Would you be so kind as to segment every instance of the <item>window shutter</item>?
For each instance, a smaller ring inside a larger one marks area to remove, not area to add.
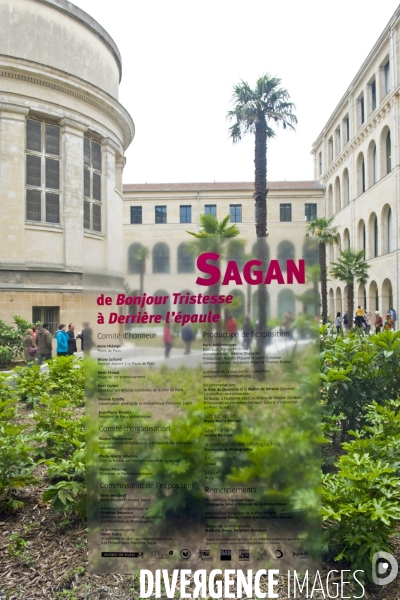
[[[90,229],[90,202],[84,201],[84,228],[86,229]]]
[[[101,147],[99,143],[92,141],[92,167],[97,170],[101,172]]]
[[[41,192],[37,190],[32,190],[28,189],[26,192],[26,219],[33,221],[41,221]]]
[[[60,211],[59,194],[47,193],[45,194],[46,201],[46,223],[55,223],[60,224]]]
[[[60,156],[60,128],[56,126],[46,124],[45,129],[45,153]]]
[[[39,152],[41,151],[41,122],[28,119],[27,121],[26,134],[26,149]]]
[[[90,157],[90,139],[85,137],[84,140],[84,165],[89,166],[89,168],[91,164]]]
[[[47,188],[59,190],[60,188],[60,163],[58,160],[54,160],[46,157],[45,162],[46,171],[45,176],[45,187]]]
[[[27,154],[26,157],[26,181],[27,185],[38,187],[42,186],[41,185],[41,158],[38,156]]]
[[[101,201],[101,176],[93,171],[93,200]]]
[[[93,204],[93,230],[97,232],[101,232],[101,206],[97,204]]]
[[[84,196],[88,198],[90,198],[90,171],[86,169],[84,169]]]

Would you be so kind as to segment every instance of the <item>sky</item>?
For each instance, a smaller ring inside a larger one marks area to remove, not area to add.
[[[283,2],[267,0],[109,0],[77,0],[73,2],[98,21],[114,39],[122,56],[122,80],[120,88],[120,101],[135,121],[136,135],[126,153],[127,162],[124,172],[124,183],[254,181],[254,138],[250,135],[239,144],[233,145],[228,132],[227,112],[231,109],[232,88],[242,80],[254,86],[258,78],[266,73],[280,78],[295,105],[298,122],[295,132],[276,130],[277,137],[269,143],[267,158],[268,181],[313,179],[311,150],[312,145],[396,9],[399,2],[392,0],[337,0],[333,2],[317,0],[287,0]]]

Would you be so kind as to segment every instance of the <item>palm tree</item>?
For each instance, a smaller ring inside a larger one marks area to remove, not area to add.
[[[230,215],[226,216],[221,222],[212,214],[201,214],[199,220],[201,228],[198,232],[194,232],[186,231],[192,236],[199,240],[194,247],[196,253],[201,252],[217,252],[220,256],[217,262],[217,266],[220,267],[220,260],[222,253],[222,248],[224,240],[233,238],[238,236],[241,233],[236,224],[227,226],[230,220]],[[219,295],[220,287],[219,282],[209,288],[209,295]],[[221,305],[217,304],[215,307],[215,312],[221,315]],[[217,324],[217,332],[221,332],[221,318]],[[213,326],[209,323],[209,330]]]
[[[340,257],[336,262],[332,263],[332,267],[330,271],[331,276],[342,281],[347,283],[347,296],[348,310],[349,326],[352,327],[354,310],[354,283],[356,282],[365,286],[368,280],[368,270],[370,266],[364,259],[364,249],[358,252],[352,249],[347,249],[340,252]]]
[[[211,214],[201,214],[199,219],[201,228],[199,232],[192,232],[188,231],[186,232],[198,239],[213,239],[220,240],[223,238],[232,238],[239,235],[240,231],[236,225],[227,226],[230,219],[230,215],[226,216],[220,223],[215,216]],[[219,246],[220,241],[215,244]]]
[[[234,86],[232,100],[235,104],[234,109],[228,112],[228,118],[235,121],[230,128],[230,136],[235,144],[239,142],[246,133],[255,133],[255,191],[254,195],[256,214],[256,237],[267,237],[267,220],[266,199],[268,191],[267,186],[267,139],[276,136],[269,124],[281,124],[284,129],[288,128],[293,129],[298,120],[293,112],[295,105],[289,101],[290,96],[287,90],[280,87],[281,79],[266,74],[257,80],[254,90],[244,80],[238,85]]]
[[[321,293],[321,315],[323,323],[327,322],[328,311],[327,292],[327,278],[326,255],[326,248],[327,244],[334,244],[337,240],[337,226],[331,226],[334,217],[329,218],[321,217],[315,219],[309,223],[307,230],[309,235],[317,237],[319,242],[319,263],[320,271]]]
[[[228,119],[234,121],[229,130],[234,143],[239,142],[245,134],[252,133],[255,137],[255,190],[254,194],[255,206],[256,235],[259,239],[257,243],[257,259],[264,262],[267,254],[266,242],[267,230],[267,207],[266,200],[268,191],[267,186],[267,139],[276,136],[270,125],[281,124],[284,129],[288,128],[293,129],[298,120],[293,112],[295,105],[289,101],[290,97],[287,90],[280,87],[281,79],[266,74],[257,80],[254,90],[243,80],[233,88],[232,100],[234,107],[227,115]],[[267,296],[266,285],[260,284],[258,291],[258,327],[260,331],[266,331],[267,309]],[[265,348],[264,339],[260,336],[257,340],[257,347],[261,363],[264,364]],[[258,379],[265,379],[264,375],[260,375]]]

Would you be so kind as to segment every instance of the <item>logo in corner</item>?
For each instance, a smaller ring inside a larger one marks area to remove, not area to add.
[[[374,583],[381,586],[388,585],[396,579],[398,572],[398,565],[397,561],[393,555],[384,551],[379,551],[373,555],[372,562],[372,578]]]

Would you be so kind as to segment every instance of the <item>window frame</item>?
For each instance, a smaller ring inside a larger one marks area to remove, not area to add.
[[[130,224],[143,224],[143,213],[142,206],[130,206]],[[133,215],[133,214],[135,210],[138,211],[140,210],[140,220],[134,220],[135,218]]]
[[[179,211],[179,215],[180,223],[192,223],[192,206],[190,205],[180,205]]]
[[[158,205],[156,206],[155,207],[155,224],[167,224],[167,205]],[[157,210],[159,209],[163,209],[161,211],[161,216],[162,216],[161,220],[158,220]]]
[[[280,222],[292,222],[292,203],[280,203]],[[289,218],[285,217],[289,216]]]
[[[212,214],[216,219],[217,217],[217,205],[215,204],[208,204],[204,205],[204,214]],[[213,208],[214,210],[214,211],[212,210]]]
[[[233,223],[241,223],[242,221],[242,204],[230,204],[229,206],[230,222]]]
[[[83,194],[83,225],[84,231],[99,235],[103,234],[102,203],[103,197],[102,188],[103,184],[102,169],[103,152],[100,141],[94,137],[84,136],[83,141],[83,148],[84,152],[83,163],[83,173],[84,177]],[[94,164],[93,149],[99,146],[99,161],[100,169]],[[94,227],[94,216],[95,212],[98,213],[100,224],[100,229]],[[86,162],[86,149],[85,142],[89,141],[90,146],[89,159],[89,163]],[[100,192],[100,197],[94,197],[94,193],[95,187],[94,183],[99,177],[99,183],[95,186]],[[89,195],[86,194],[86,190],[87,176],[89,179]],[[87,210],[89,207],[89,227],[86,226],[87,222]]]
[[[61,183],[62,179],[61,128],[58,124],[47,120],[34,117],[27,117],[25,125],[25,223],[31,225],[38,225],[50,227],[61,227],[61,195],[62,197]],[[29,148],[29,122],[39,124],[40,139],[39,148]],[[48,141],[48,128],[52,127],[58,130],[58,154],[54,153],[47,149]],[[28,208],[28,202],[33,203],[33,195],[29,192],[35,192],[39,197],[39,205],[40,219],[29,218],[28,213],[32,208]],[[28,162],[39,164],[39,179],[38,183],[32,183],[32,180],[28,182],[29,177]],[[49,183],[50,175],[54,175],[50,167],[51,164],[56,165],[58,183],[58,187],[52,187]],[[51,196],[58,197],[56,203],[50,207]],[[51,215],[53,209],[57,219],[48,220],[49,215]]]
[[[306,222],[310,222],[317,218],[317,203],[305,203],[305,220]],[[316,210],[312,210],[308,211],[311,213],[315,213],[312,215],[307,215],[307,209],[312,207]]]

